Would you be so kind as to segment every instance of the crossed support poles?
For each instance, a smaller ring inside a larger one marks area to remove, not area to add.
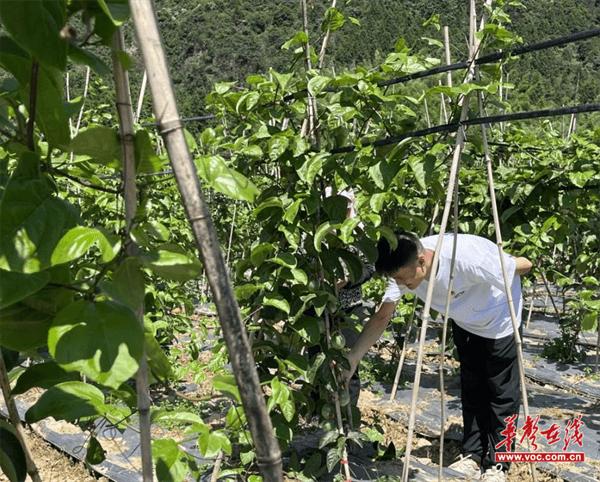
[[[439,479],[443,480],[442,474],[443,458],[442,452],[445,423],[443,376],[443,364],[445,348],[445,338],[456,254],[458,207],[458,173],[465,142],[465,127],[462,123],[467,119],[470,97],[468,93],[459,97],[457,104],[460,109],[460,120],[449,175],[445,204],[440,227],[438,239],[433,258],[424,308],[422,314],[422,322],[414,383],[402,477],[403,482],[408,482],[410,467],[410,460],[416,420],[416,409],[419,391],[424,349],[427,327],[429,322],[433,291],[438,268],[439,256],[453,200],[454,198],[454,234],[453,249],[450,272],[449,288],[445,308],[444,324],[440,360],[440,375],[442,399],[442,413]],[[502,237],[495,195],[492,161],[488,144],[486,126],[482,125],[483,143],[496,237],[505,289],[507,297],[517,350],[521,392],[525,417],[529,418],[529,409],[526,389],[520,336],[518,331],[517,318],[511,293],[511,288],[503,257]],[[470,52],[469,67],[464,82],[468,83],[479,78],[475,63],[480,49],[480,41],[475,32],[476,17],[475,8],[475,0],[470,0]],[[477,93],[480,115],[483,110],[483,96]],[[530,465],[532,478],[535,482],[535,469]],[[485,13],[481,21],[480,31],[485,24]],[[486,6],[491,6],[491,0],[486,0]]]

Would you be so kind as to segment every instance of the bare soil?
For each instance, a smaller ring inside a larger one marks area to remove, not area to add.
[[[41,478],[43,482],[97,482],[98,480],[102,482],[109,482],[105,477],[97,478],[87,469],[83,463],[72,458],[68,455],[60,451],[37,435],[30,430],[26,429],[28,440],[32,455],[40,473]],[[9,482],[8,478],[0,473],[0,482]],[[27,481],[31,480],[28,476]]]

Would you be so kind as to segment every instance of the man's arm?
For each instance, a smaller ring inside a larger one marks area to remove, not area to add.
[[[369,320],[362,331],[358,339],[352,348],[347,357],[350,363],[350,369],[346,374],[347,381],[353,375],[360,361],[369,349],[379,338],[389,323],[395,310],[396,302],[383,302],[378,309]]]
[[[523,275],[528,273],[531,269],[533,265],[532,264],[529,260],[523,257],[516,257],[515,260],[516,263],[515,272],[518,275]]]

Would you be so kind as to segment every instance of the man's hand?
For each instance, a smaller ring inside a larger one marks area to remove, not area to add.
[[[527,259],[523,257],[516,257],[515,260],[516,264],[515,273],[520,276],[526,274],[530,271],[533,266],[533,264]]]

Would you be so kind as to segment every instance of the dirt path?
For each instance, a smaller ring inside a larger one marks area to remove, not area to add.
[[[88,471],[83,463],[74,460],[70,457],[49,444],[40,437],[26,429],[28,438],[34,459],[40,472],[41,478],[43,482],[97,482],[98,480],[102,482],[108,482],[108,479],[102,477],[98,479]],[[0,473],[0,482],[9,482],[8,478]],[[31,480],[28,476],[27,481]]]

